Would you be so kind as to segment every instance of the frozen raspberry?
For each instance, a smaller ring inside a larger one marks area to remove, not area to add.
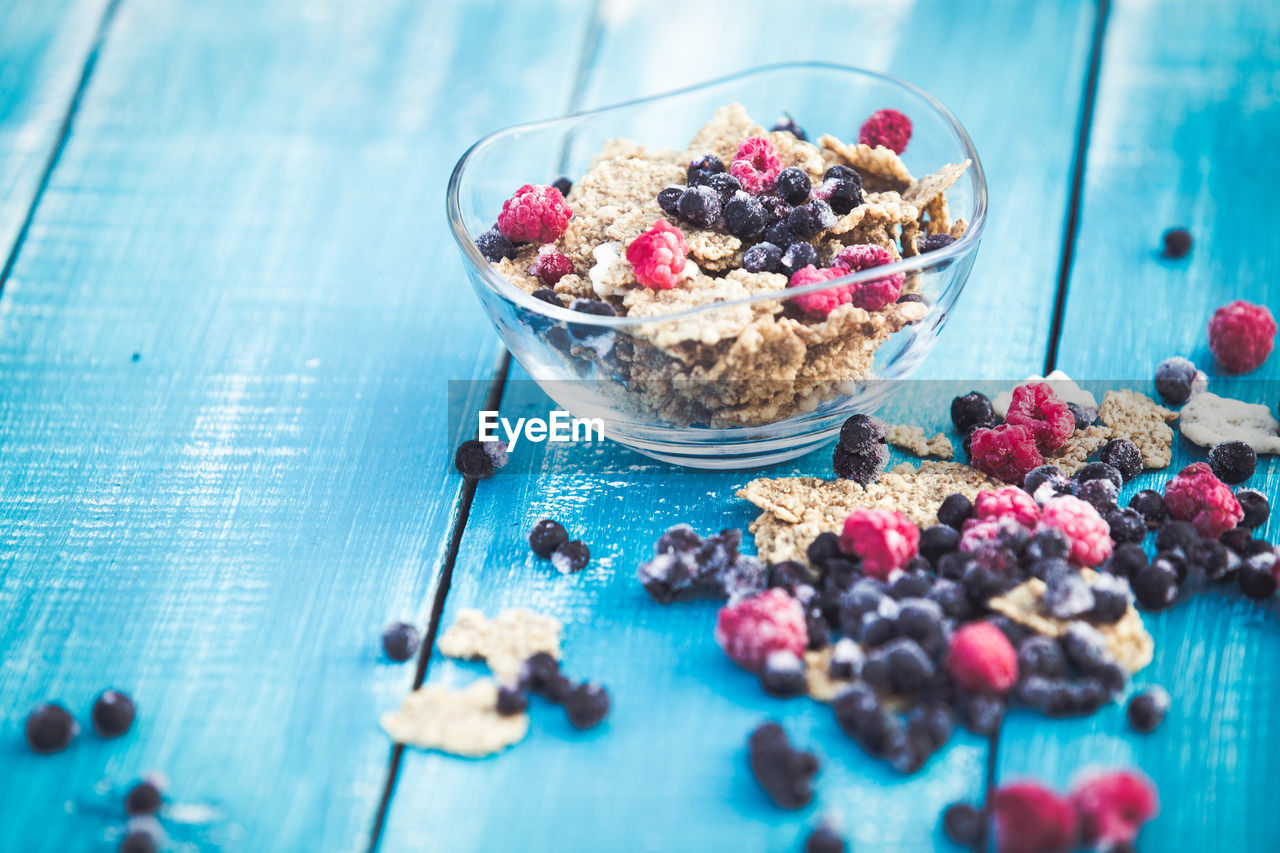
[[[502,235],[514,242],[552,243],[562,236],[573,214],[559,190],[553,187],[527,184],[521,187],[504,204],[498,218],[498,228]]]
[[[836,308],[850,301],[850,292],[848,286],[841,286],[793,297],[793,302],[804,312],[825,317]],[[799,288],[817,282],[830,281],[844,274],[843,268],[826,268],[820,269],[810,264],[793,273],[787,287]]]
[[[1043,382],[1025,384],[1014,389],[1005,422],[1023,427],[1031,433],[1041,453],[1051,453],[1061,448],[1075,430],[1075,417],[1065,403],[1059,399],[1048,384]]]
[[[1094,777],[1076,786],[1069,797],[1078,812],[1082,841],[1091,848],[1133,842],[1142,826],[1156,815],[1159,807],[1157,793],[1151,781],[1141,774],[1130,771],[1118,771]]]
[[[746,139],[739,145],[729,169],[730,174],[740,182],[744,190],[753,195],[759,195],[771,189],[781,169],[781,162],[775,146],[768,139],[761,137],[751,137]]]
[[[804,607],[781,588],[772,588],[721,608],[718,614],[715,632],[716,641],[733,661],[747,670],[759,672],[768,656],[775,651],[787,651],[802,657],[808,644]]]
[[[895,569],[903,568],[917,553],[919,540],[919,529],[902,514],[890,510],[858,508],[845,519],[840,546],[845,553],[856,554],[861,558],[862,569],[865,574],[884,580]]]
[[[1033,497],[1022,489],[1014,487],[1007,487],[995,491],[981,490],[974,501],[974,517],[980,520],[995,519],[1011,517],[1024,527],[1033,528],[1039,520],[1040,510]]]
[[[1005,634],[995,625],[989,622],[974,622],[965,625],[955,632],[952,638],[946,664],[948,673],[960,687],[971,692],[1003,694],[1012,688],[1017,680],[1018,670],[1017,653]]]
[[[979,428],[973,431],[970,443],[970,457],[972,465],[985,473],[1009,483],[1016,484],[1023,482],[1027,473],[1043,464],[1044,460],[1030,431],[1021,426],[1007,423],[990,429]]]
[[[873,147],[884,146],[899,154],[903,153],[911,137],[912,125],[908,117],[899,111],[892,109],[882,109],[873,113],[860,128],[859,142]]]
[[[1173,519],[1190,522],[1202,538],[1216,539],[1243,520],[1244,514],[1239,502],[1229,487],[1216,477],[1207,463],[1197,462],[1186,467],[1166,485],[1164,500],[1168,516]]]
[[[900,295],[905,278],[900,272],[885,277],[852,285],[852,301],[854,305],[869,311],[876,311],[897,300]],[[833,261],[833,266],[842,267],[851,273],[894,262],[893,256],[881,246],[872,244],[848,246],[841,250]]]
[[[1074,848],[1078,833],[1078,819],[1075,807],[1066,799],[1035,783],[1019,783],[1003,786],[996,791],[994,797],[994,817],[998,853],[1064,853]]]
[[[1109,526],[1094,507],[1074,496],[1062,495],[1050,499],[1043,505],[1038,530],[1053,528],[1066,535],[1071,543],[1070,560],[1080,565],[1092,567],[1099,566],[1111,556],[1113,546]]]
[[[658,219],[650,230],[642,233],[629,244],[626,250],[626,259],[633,265],[636,278],[639,283],[651,289],[662,290],[674,288],[686,263],[687,247],[682,232],[664,219]]]
[[[1237,300],[1217,309],[1209,322],[1209,342],[1212,353],[1227,370],[1234,373],[1246,373],[1258,368],[1272,352],[1277,331],[1277,324],[1270,310],[1264,306],[1252,304],[1241,300]]]
[[[573,273],[573,266],[571,261],[567,256],[548,245],[541,248],[535,261],[528,269],[528,273],[537,277],[546,287],[553,287],[563,276]]]

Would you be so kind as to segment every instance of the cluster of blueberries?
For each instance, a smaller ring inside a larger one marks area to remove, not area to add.
[[[580,729],[592,728],[602,722],[610,708],[610,696],[603,686],[590,682],[575,683],[563,674],[556,658],[545,652],[539,652],[530,657],[522,666],[518,683],[512,686],[501,686],[498,693],[497,712],[506,716],[522,713],[528,708],[528,693],[539,695],[551,702],[563,706],[571,724]]]

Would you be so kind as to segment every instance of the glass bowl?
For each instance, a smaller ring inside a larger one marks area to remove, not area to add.
[[[449,221],[473,288],[509,351],[561,408],[596,425],[610,439],[649,456],[680,465],[704,468],[744,468],[774,463],[806,453],[832,436],[851,413],[873,413],[926,358],[961,292],[973,264],[986,217],[986,187],[981,163],[965,130],[946,108],[925,92],[895,78],[861,69],[821,63],[794,63],[767,66],[666,94],[501,130],[478,141],[462,156],[451,176],[446,201]],[[765,127],[787,113],[815,139],[824,133],[855,141],[863,118],[881,108],[894,108],[910,116],[914,131],[902,160],[916,177],[968,159],[972,165],[946,193],[951,217],[967,221],[967,230],[949,246],[824,282],[767,292],[739,292],[723,301],[656,316],[599,316],[549,305],[509,282],[481,254],[474,239],[492,227],[504,200],[523,183],[549,183],[556,175],[581,176],[605,141],[623,136],[649,147],[682,150],[718,107],[737,102]],[[913,304],[895,303],[878,312],[846,312],[843,322],[825,325],[803,311],[798,299],[900,274]]]

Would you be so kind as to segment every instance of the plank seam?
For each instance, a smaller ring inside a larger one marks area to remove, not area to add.
[[[1078,229],[1088,148],[1099,77],[1107,21],[1109,17],[1110,0],[1099,0],[1087,72],[1085,81],[1075,155],[1072,167],[1071,185],[1056,292],[1044,369],[1045,376],[1057,367],[1058,352],[1064,319],[1066,300]]]
[[[0,270],[0,295],[9,281],[21,249],[24,245],[39,206],[68,141],[72,125],[95,68],[108,31],[123,0],[109,0],[101,16],[75,88],[60,126],[57,136],[44,165],[36,188],[3,266]]]

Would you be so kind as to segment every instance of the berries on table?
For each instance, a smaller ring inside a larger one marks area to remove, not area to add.
[[[995,425],[996,418],[990,398],[977,391],[972,391],[967,394],[953,398],[950,405],[950,416],[956,431],[962,435],[977,427],[987,428]]]
[[[774,722],[767,722],[751,733],[748,741],[749,763],[756,780],[775,803],[782,808],[795,809],[808,805],[812,798],[811,780],[819,768],[818,759],[813,753],[794,749],[781,726]]]
[[[715,191],[720,199],[722,208],[742,190],[740,182],[730,174],[719,173],[708,177],[700,184]]]
[[[382,644],[387,657],[394,661],[399,662],[407,661],[417,653],[421,642],[421,636],[417,628],[411,624],[403,622],[396,622],[388,626],[382,633]]]
[[[570,723],[579,729],[587,729],[598,725],[609,712],[611,704],[609,694],[602,686],[591,683],[583,683],[571,690],[564,698],[563,703]]]
[[[1108,525],[1111,537],[1116,543],[1130,542],[1139,543],[1145,538],[1147,531],[1145,519],[1136,509],[1112,507],[1104,513],[1104,518]]]
[[[743,240],[754,240],[762,235],[767,224],[766,213],[764,208],[757,199],[744,192],[739,191],[723,206],[723,215],[726,229],[733,235]]]
[[[1239,569],[1237,577],[1240,588],[1247,597],[1258,600],[1270,598],[1277,590],[1276,566],[1277,560],[1275,553],[1269,551],[1251,555],[1244,559]]]
[[[1277,324],[1271,312],[1267,307],[1237,300],[1217,309],[1209,322],[1209,341],[1210,349],[1219,362],[1229,371],[1235,373],[1245,373],[1257,369],[1272,352],[1277,331]]]
[[[920,253],[924,254],[938,250],[950,245],[955,242],[955,238],[948,234],[942,233],[926,235],[917,241],[917,248]]]
[[[963,847],[973,849],[983,846],[987,832],[987,817],[984,812],[967,803],[957,802],[948,806],[944,812],[942,821],[945,834],[954,843]]]
[[[1015,388],[1006,415],[1006,423],[1025,428],[1032,436],[1040,453],[1051,453],[1060,449],[1075,430],[1075,418],[1064,402],[1059,399],[1047,383],[1038,382],[1021,385]]]
[[[1097,419],[1097,409],[1093,407],[1087,407],[1071,401],[1067,401],[1066,405],[1068,409],[1072,414],[1075,421],[1075,428],[1078,430],[1086,429],[1094,423]]]
[[[145,829],[130,830],[122,840],[118,848],[118,853],[156,853],[159,848],[158,843],[153,833]]]
[[[683,233],[664,219],[658,219],[652,228],[637,236],[626,248],[626,260],[633,265],[636,280],[645,287],[656,290],[662,290],[674,288],[686,265],[687,247]]]
[[[804,170],[797,167],[788,167],[780,171],[775,179],[774,190],[781,199],[791,205],[802,205],[808,200],[812,188],[810,178]]]
[[[783,253],[780,265],[779,272],[790,276],[807,266],[815,266],[818,262],[818,252],[810,243],[798,240],[789,244]]]
[[[1114,844],[1132,844],[1142,826],[1157,814],[1159,807],[1156,791],[1150,780],[1134,771],[1117,771],[1093,777],[1075,786],[1069,797],[1079,816],[1080,837],[1086,846],[1099,848]]]
[[[1214,475],[1221,481],[1230,485],[1238,485],[1253,475],[1257,461],[1257,454],[1253,447],[1244,441],[1233,440],[1220,443],[1214,446],[1208,454],[1208,463]]]
[[[1145,489],[1136,493],[1131,497],[1128,506],[1142,515],[1149,529],[1155,529],[1163,523],[1167,516],[1163,498],[1160,493],[1150,489]]]
[[[1178,259],[1186,256],[1192,248],[1192,238],[1189,232],[1185,228],[1175,227],[1165,231],[1162,238],[1165,256],[1172,259]]]
[[[1039,524],[1041,528],[1054,528],[1065,534],[1071,543],[1070,559],[1078,564],[1091,567],[1101,565],[1111,556],[1113,544],[1110,538],[1108,525],[1093,507],[1078,498],[1064,495],[1052,498],[1044,504]]]
[[[903,568],[917,552],[919,539],[919,528],[901,513],[879,508],[855,508],[844,521],[840,542],[841,548],[846,554],[857,554],[861,559],[862,570],[866,575],[884,580],[893,570]]]
[[[792,302],[801,310],[809,314],[825,317],[839,306],[848,303],[851,297],[849,286],[837,286],[810,293],[801,294],[792,298]],[[798,288],[822,282],[828,282],[845,274],[843,268],[829,268],[819,269],[810,264],[792,274],[787,288]],[[786,255],[782,261],[786,266]]]
[[[487,479],[508,463],[507,443],[499,440],[483,442],[473,439],[464,442],[456,449],[454,460],[455,467],[465,478],[476,479]]]
[[[588,546],[580,540],[569,540],[557,546],[550,555],[550,560],[554,568],[562,574],[568,574],[580,571],[585,568],[590,558],[590,551]]]
[[[1102,463],[1109,465],[1115,469],[1121,474],[1124,481],[1128,481],[1142,472],[1144,468],[1144,464],[1141,452],[1133,442],[1125,438],[1115,438],[1108,441],[1101,450],[1099,458]]]
[[[830,823],[823,821],[806,838],[804,849],[804,853],[845,853],[849,849],[844,839]]]
[[[1176,356],[1164,360],[1157,367],[1155,374],[1155,385],[1158,393],[1164,401],[1172,405],[1182,405],[1195,393],[1207,387],[1207,378],[1203,372],[1198,370],[1194,364],[1186,358]]]
[[[759,672],[770,653],[781,650],[802,656],[809,642],[803,605],[781,589],[773,588],[744,598],[738,602],[725,605],[718,613],[714,636],[717,643],[736,664],[752,672]]]
[[[891,149],[900,156],[905,150],[912,135],[912,125],[910,119],[898,110],[886,108],[873,112],[862,125],[859,132],[859,143],[874,147],[881,146]]]
[[[477,237],[475,242],[482,255],[489,261],[496,263],[503,259],[514,259],[517,253],[514,245],[495,227]]]
[[[1243,510],[1228,486],[1216,477],[1208,464],[1197,462],[1187,466],[1166,485],[1164,500],[1169,518],[1190,522],[1201,537],[1216,538],[1237,525],[1243,517]]]
[[[1060,561],[1046,561],[1056,564],[1052,570],[1047,572],[1042,579],[1046,582],[1046,588],[1043,598],[1043,605],[1054,618],[1065,621],[1082,617],[1094,609],[1095,599],[1092,590],[1077,570],[1068,564]]]
[[[529,267],[528,272],[537,277],[546,287],[552,287],[565,276],[573,273],[573,267],[572,262],[567,256],[548,245],[541,247],[533,265]]]
[[[949,495],[944,499],[937,512],[939,522],[958,529],[971,517],[973,509],[972,502],[964,494],[954,493]]]
[[[1074,495],[1091,506],[1101,514],[1106,512],[1116,507],[1119,490],[1110,479],[1092,479],[1079,483]]]
[[[516,243],[524,242],[553,243],[563,235],[573,214],[560,191],[553,187],[527,184],[520,187],[503,205],[497,221],[498,228],[502,235]]]
[[[573,688],[572,683],[561,673],[559,661],[548,652],[537,652],[524,661],[519,674],[518,685],[528,691],[542,696],[555,703],[561,703]]]
[[[753,195],[758,195],[772,189],[776,178],[781,170],[781,162],[774,144],[764,137],[750,137],[740,143],[729,168],[729,173],[740,182],[745,190]]]
[[[1127,717],[1132,728],[1136,731],[1144,734],[1152,732],[1163,721],[1172,703],[1167,691],[1158,685],[1154,685],[1134,695],[1127,706]]]
[[[886,445],[880,443],[865,453],[852,453],[837,445],[833,452],[833,470],[837,477],[853,480],[864,486],[874,482],[884,469],[888,461],[889,453]]]
[[[743,258],[743,267],[746,271],[755,273],[764,272],[775,272],[779,270],[783,255],[783,250],[771,242],[762,242],[754,245],[745,251]]]
[[[1164,610],[1173,604],[1178,594],[1178,583],[1176,570],[1166,560],[1159,558],[1149,564],[1137,567],[1130,576],[1131,587],[1138,604],[1146,610],[1157,611]]]
[[[548,518],[543,518],[536,522],[530,530],[527,538],[531,549],[539,558],[548,559],[557,548],[570,540],[567,531],[560,523]]]
[[[1244,514],[1238,525],[1246,528],[1255,529],[1261,527],[1268,520],[1270,513],[1270,505],[1266,496],[1261,492],[1255,489],[1242,489],[1235,494]]]
[[[163,793],[155,781],[149,780],[144,780],[133,787],[125,797],[125,812],[130,816],[156,815],[163,803]]]
[[[854,305],[869,311],[876,311],[897,300],[905,280],[904,273],[895,273],[884,277],[851,285],[851,300]],[[844,268],[847,272],[856,272],[894,262],[893,256],[881,246],[872,244],[846,246],[835,257],[833,265]]]
[[[1032,469],[1044,464],[1044,460],[1037,446],[1033,434],[1022,426],[1007,423],[991,428],[978,428],[973,431],[970,446],[971,465],[998,479],[1015,484],[1021,483]]]
[[[1007,693],[1017,680],[1018,670],[1017,652],[1003,632],[991,622],[972,622],[958,629],[952,637],[946,663],[947,671],[959,686],[972,692],[998,694]]]
[[[788,697],[800,695],[807,690],[806,668],[803,659],[791,651],[781,649],[767,654],[760,672],[760,682],[766,693],[779,697]]]
[[[27,717],[25,728],[27,742],[32,751],[41,754],[53,753],[65,749],[79,732],[79,725],[64,707],[55,703],[39,705]]]
[[[134,702],[130,696],[122,692],[114,690],[105,690],[96,698],[92,711],[92,720],[95,730],[101,737],[108,738],[118,737],[126,733],[133,724],[136,713]]]
[[[996,520],[1009,517],[1026,528],[1034,528],[1040,517],[1040,508],[1032,497],[1020,488],[1011,486],[995,490],[980,490],[974,502],[974,518],[980,520]]]
[[[843,449],[852,453],[868,453],[876,446],[885,444],[888,432],[888,424],[878,417],[862,414],[854,414],[845,420],[841,427],[838,444]]]
[[[563,303],[560,297],[553,289],[543,287],[534,291],[529,295],[549,305],[560,308],[564,307]]]
[[[994,820],[998,853],[1065,853],[1073,848],[1078,834],[1077,809],[1071,802],[1038,784],[1028,782],[1005,785],[996,790],[993,800]]]
[[[498,714],[504,716],[512,716],[525,712],[528,706],[528,696],[518,687],[499,685],[495,708]]]

